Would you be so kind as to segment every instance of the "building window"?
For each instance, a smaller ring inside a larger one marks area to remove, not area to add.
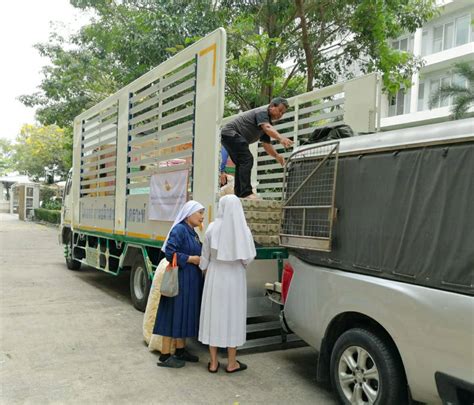
[[[456,19],[456,46],[459,46],[465,44],[469,42],[469,35],[471,19],[470,15],[466,15]]]
[[[424,31],[423,30],[422,35],[421,54],[422,56],[426,56],[428,53],[428,31]]]
[[[453,47],[454,31],[454,23],[449,23],[444,26],[443,51],[444,50],[449,49]]]
[[[433,32],[433,38],[432,53],[435,53],[468,43],[470,40],[470,29],[471,15],[465,15],[442,25],[434,27]],[[423,46],[423,41],[425,37],[423,35],[422,44],[422,55],[427,55],[427,45]]]
[[[439,88],[441,86],[448,86],[452,84],[467,88],[468,86],[468,82],[466,78],[457,74],[452,75],[436,76],[429,78],[424,78],[419,84],[417,110],[421,111],[429,109],[429,101],[433,95]],[[453,104],[453,97],[447,97],[437,101],[432,107],[433,108],[447,107]]]
[[[443,98],[438,102],[440,103],[440,107],[444,107],[448,106],[452,104],[452,97],[445,97],[447,98]],[[440,86],[442,87],[446,87],[451,85],[451,77],[442,77],[440,81]]]
[[[392,48],[398,50],[408,52],[413,52],[413,48],[414,38],[413,36],[409,37],[404,37],[392,42]]]
[[[419,83],[418,94],[418,98],[417,111],[422,111],[425,109],[424,96],[424,92],[425,84],[422,82]]]
[[[436,53],[442,51],[443,47],[443,26],[439,26],[441,27],[436,27],[434,28],[433,39],[433,53]]]
[[[404,89],[400,89],[396,95],[390,96],[389,103],[389,109],[388,116],[395,116],[405,114],[409,112],[410,106],[410,92],[408,92]]]
[[[453,78],[446,76],[443,77],[435,79],[431,79],[430,90],[430,98],[437,92],[441,85],[442,86],[447,86],[451,84],[451,79]],[[448,106],[452,104],[452,97],[446,97],[444,98],[438,99],[434,105],[433,104],[432,108],[437,108],[444,107]]]
[[[453,77],[453,84],[461,87],[468,88],[468,82],[467,78],[458,74],[455,74]]]

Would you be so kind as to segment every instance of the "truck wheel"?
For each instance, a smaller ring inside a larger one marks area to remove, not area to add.
[[[331,353],[330,370],[332,385],[342,404],[397,404],[404,403],[407,399],[407,388],[401,364],[390,345],[371,331],[360,328],[355,328],[347,331],[338,338]]]
[[[73,252],[72,243],[72,236],[71,234],[71,239],[68,245],[65,246],[66,252],[66,264],[68,269],[71,270],[79,270],[81,266],[81,262],[76,260],[72,258],[72,250]]]
[[[142,257],[136,259],[132,266],[130,278],[130,289],[132,302],[134,307],[140,311],[144,312],[146,307],[149,291],[150,291],[151,283],[147,270]]]

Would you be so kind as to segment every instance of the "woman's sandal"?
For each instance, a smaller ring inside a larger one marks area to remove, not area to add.
[[[215,370],[211,370],[211,364],[212,363],[208,362],[208,372],[213,373],[217,373],[219,369],[220,365],[219,361],[217,364],[217,368]]]
[[[232,370],[228,370],[226,367],[226,373],[233,373],[246,370],[247,369],[247,365],[238,361],[236,362],[239,364],[239,368],[234,369]]]

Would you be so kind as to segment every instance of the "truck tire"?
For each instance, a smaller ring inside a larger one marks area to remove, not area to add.
[[[144,313],[146,307],[148,296],[151,286],[151,281],[149,276],[144,262],[143,257],[139,256],[141,257],[136,258],[133,264],[131,269],[130,280],[130,290],[132,303],[135,308]]]
[[[346,404],[401,404],[407,402],[407,386],[402,365],[390,344],[373,332],[362,328],[353,328],[343,333],[337,340],[331,354],[330,369],[331,383],[341,403]]]
[[[76,260],[72,258],[72,249],[73,251],[72,244],[72,234],[68,245],[67,247],[66,260],[67,269],[71,270],[75,270],[74,271],[80,270],[81,266],[81,262]]]

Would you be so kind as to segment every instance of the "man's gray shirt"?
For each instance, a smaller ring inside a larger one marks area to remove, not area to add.
[[[272,122],[268,113],[268,107],[263,108],[249,111],[243,113],[227,124],[222,128],[221,133],[222,136],[234,136],[237,134],[242,136],[247,142],[249,144],[253,143],[259,140],[265,143],[270,143],[271,141],[270,137],[261,129],[260,125]]]

